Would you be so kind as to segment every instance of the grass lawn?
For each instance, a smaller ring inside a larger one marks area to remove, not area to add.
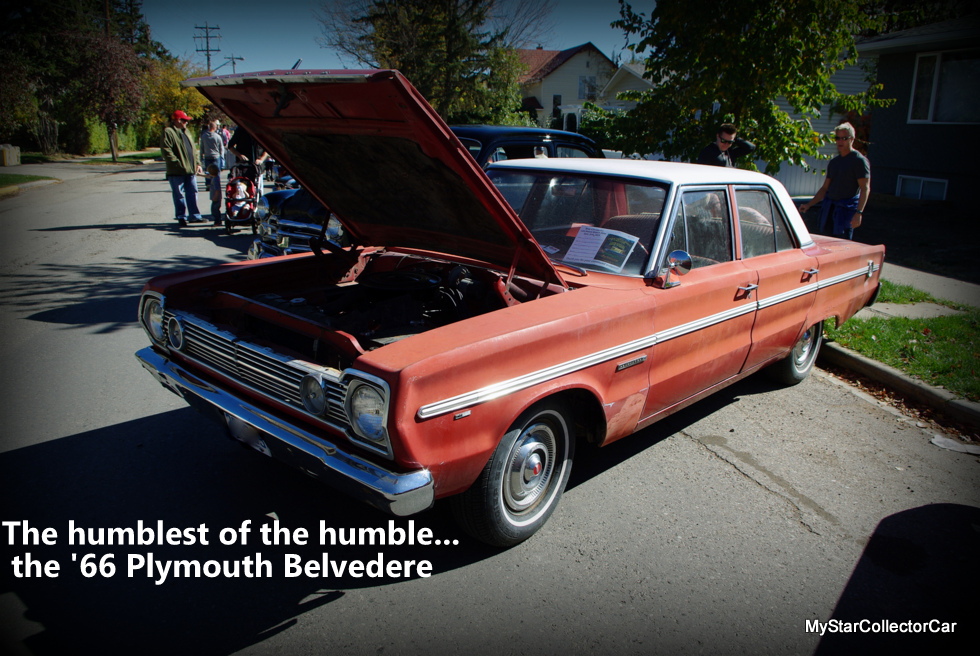
[[[843,346],[914,376],[931,385],[943,387],[958,395],[974,401],[980,401],[980,308],[957,306],[910,287],[884,282],[878,301],[896,303],[932,302],[965,310],[964,314],[921,319],[875,317],[868,319],[852,319],[839,327],[827,326],[825,332],[828,337]]]
[[[118,158],[118,162],[123,163],[138,163],[143,160],[163,157],[160,150],[142,152],[137,154],[121,155]],[[89,163],[97,164],[113,163],[111,156],[89,160]]]
[[[62,161],[68,159],[72,159],[78,156],[64,154],[46,155],[36,152],[21,152],[21,164],[35,164]],[[163,156],[160,150],[146,151],[136,154],[123,155],[119,157],[119,162],[137,163],[141,160],[159,158]],[[92,163],[104,164],[105,163],[112,163],[111,156],[91,160]]]
[[[40,180],[53,179],[45,176],[29,175],[12,174],[0,173],[0,188]]]

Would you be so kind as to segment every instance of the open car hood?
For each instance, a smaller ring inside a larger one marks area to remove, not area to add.
[[[336,214],[354,241],[363,245],[409,248],[436,251],[486,262],[502,269],[565,285],[526,227],[440,117],[412,85],[397,71],[274,71],[191,79],[182,84],[195,88],[251,134],[319,200]]]

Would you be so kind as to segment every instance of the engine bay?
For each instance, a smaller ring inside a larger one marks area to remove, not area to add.
[[[301,317],[332,331],[340,331],[355,338],[363,350],[372,350],[410,336],[504,307],[506,303],[493,292],[495,275],[480,269],[432,261],[425,261],[412,267],[362,273],[356,280],[314,289],[305,289],[298,293],[278,292],[261,293],[251,297],[255,301]]]

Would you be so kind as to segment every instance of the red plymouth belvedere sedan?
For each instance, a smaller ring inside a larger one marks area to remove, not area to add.
[[[213,411],[233,437],[369,504],[400,516],[419,512],[447,496],[463,529],[482,541],[499,546],[514,545],[536,532],[554,511],[569,477],[577,440],[607,445],[762,368],[787,385],[802,381],[814,366],[824,320],[844,321],[876,297],[884,248],[810,235],[783,186],[768,176],[735,169],[646,161],[587,159],[527,159],[493,164],[485,173],[417,91],[396,71],[289,72],[222,76],[188,81],[256,138],[340,219],[352,244],[344,248],[320,239],[311,253],[245,262],[157,277],[145,285],[138,316],[152,343],[136,355],[155,379],[193,405]]]

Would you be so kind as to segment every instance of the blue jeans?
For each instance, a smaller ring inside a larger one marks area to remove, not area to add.
[[[196,175],[189,175],[167,176],[167,179],[171,187],[175,211],[175,218],[178,220],[187,218],[188,210],[194,219],[202,219],[201,215],[197,202]]]
[[[857,210],[859,194],[852,198],[835,200],[824,198],[822,205],[819,233],[849,240],[853,238],[853,229],[850,224]]]
[[[213,164],[217,166],[220,172],[223,168],[224,164],[224,159],[220,158],[205,157],[203,160],[202,167],[207,174],[208,169],[209,165]]]

